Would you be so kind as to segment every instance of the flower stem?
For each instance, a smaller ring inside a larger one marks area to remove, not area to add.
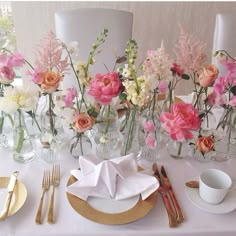
[[[18,153],[20,153],[22,149],[24,140],[24,130],[22,124],[22,115],[21,110],[18,110],[18,118],[19,126],[17,128],[17,144],[15,150]]]

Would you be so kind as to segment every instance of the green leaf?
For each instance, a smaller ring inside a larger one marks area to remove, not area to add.
[[[182,74],[181,78],[185,80],[189,80],[190,78],[190,76],[186,74]]]
[[[120,100],[123,101],[127,100],[127,95],[125,93],[121,93],[119,96]]]
[[[232,86],[234,87],[231,87],[230,92],[232,92],[234,96],[235,94],[236,96],[236,86]]]

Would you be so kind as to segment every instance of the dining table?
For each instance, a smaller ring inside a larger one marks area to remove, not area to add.
[[[67,148],[64,147],[60,152],[55,163],[47,162],[36,151],[36,157],[31,161],[27,163],[20,163],[13,160],[13,153],[11,149],[0,149],[0,177],[4,176],[9,177],[14,171],[19,170],[18,180],[22,182],[26,186],[27,192],[27,197],[23,206],[14,214],[5,220],[0,222],[0,236],[45,236],[49,235],[54,236],[91,236],[95,235],[108,236],[114,235],[125,236],[166,236],[170,235],[179,236],[236,236],[236,210],[231,210],[228,212],[211,213],[199,207],[191,201],[186,193],[185,181],[196,179],[203,170],[211,168],[219,169],[229,174],[235,185],[236,181],[236,157],[232,156],[227,161],[221,162],[212,161],[206,162],[201,162],[196,160],[190,156],[182,159],[175,159],[170,157],[165,147],[159,159],[155,161],[159,167],[163,165],[167,172],[176,196],[184,215],[184,221],[173,228],[169,228],[167,213],[162,198],[158,195],[156,204],[146,216],[136,221],[125,224],[117,225],[107,225],[91,221],[85,218],[72,208],[68,200],[66,190],[67,182],[71,175],[71,170],[78,169],[79,165],[79,161],[71,156]],[[54,163],[60,164],[61,172],[61,177],[60,184],[55,190],[55,213],[55,224],[49,224],[46,219],[48,204],[50,197],[49,191],[45,195],[43,209],[43,220],[42,224],[35,224],[35,218],[42,191],[41,184],[44,170],[51,170]],[[151,170],[153,162],[141,158],[137,163],[144,169]]]

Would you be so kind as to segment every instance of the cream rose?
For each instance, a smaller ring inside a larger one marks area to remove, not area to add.
[[[203,87],[209,87],[214,81],[217,77],[219,72],[217,67],[214,65],[206,65],[203,70],[203,71],[200,75],[198,79],[199,80],[199,84]]]

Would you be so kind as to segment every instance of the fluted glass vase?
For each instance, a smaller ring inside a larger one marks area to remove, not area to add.
[[[119,132],[120,124],[118,117],[118,114],[116,110],[113,106],[114,105],[110,104],[101,107],[100,112],[97,118],[97,123],[94,127],[94,138],[96,145],[96,155],[101,158],[104,159],[108,159],[113,158],[119,156],[119,152],[120,150],[122,137],[120,131]]]
[[[15,113],[14,118],[14,136],[13,155],[13,159],[18,162],[22,162],[23,163],[28,162],[34,159],[35,155],[35,151],[32,144],[28,131],[25,124],[24,113],[20,110],[19,110]]]

